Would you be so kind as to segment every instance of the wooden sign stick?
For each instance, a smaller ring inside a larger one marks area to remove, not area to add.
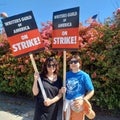
[[[43,96],[44,100],[48,99],[47,98],[44,87],[43,86],[40,76],[39,77],[38,82]],[[35,72],[39,72],[38,71],[35,61],[33,57],[33,54],[30,53],[29,55],[33,66]]]
[[[66,51],[64,49],[63,54],[63,87],[66,87]],[[64,108],[63,106],[62,116],[62,120],[66,120],[65,119],[64,116],[65,118],[64,113]],[[63,104],[65,101],[65,92],[63,95]]]
[[[66,87],[66,51],[64,49],[63,54],[63,86]],[[65,99],[65,95],[64,93],[63,99]]]

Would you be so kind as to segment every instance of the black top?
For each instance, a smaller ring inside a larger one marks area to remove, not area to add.
[[[36,104],[35,109],[34,120],[62,120],[62,108],[63,104],[62,97],[60,100],[53,104],[48,107],[44,106],[43,101],[43,97],[38,83],[39,91],[40,91],[38,95],[36,97]],[[41,77],[41,80],[43,84],[46,94],[48,98],[53,98],[57,95],[58,95],[59,90],[62,86],[62,79],[59,77],[57,77],[57,80],[53,82],[52,83],[49,79]]]

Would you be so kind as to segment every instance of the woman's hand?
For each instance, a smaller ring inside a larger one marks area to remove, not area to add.
[[[44,101],[44,105],[47,106],[51,106],[49,105],[53,104],[52,99],[48,98]]]
[[[59,94],[64,94],[66,91],[66,87],[61,87],[61,89],[59,89]]]
[[[35,72],[34,75],[34,80],[38,80],[39,78],[39,72]]]
[[[74,101],[74,107],[78,109],[80,109],[81,106],[83,106],[84,100],[82,99],[77,99],[75,100]]]

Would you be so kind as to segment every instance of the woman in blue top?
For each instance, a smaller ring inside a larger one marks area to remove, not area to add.
[[[94,89],[90,76],[85,72],[81,70],[82,62],[79,56],[78,55],[74,55],[69,62],[70,69],[71,70],[66,73],[66,99],[64,107],[64,111],[65,110],[67,115],[66,116],[66,120],[78,120],[78,118],[80,119],[80,117],[77,118],[76,119],[76,115],[77,117],[76,112],[73,119],[70,115],[72,114],[69,112],[73,111],[77,112],[78,116],[79,116],[81,112],[85,111],[83,105],[84,107],[84,103],[87,102],[88,104],[88,100],[94,95]],[[86,114],[90,119],[94,117],[95,117],[95,115],[94,111],[90,111],[92,110],[91,108],[89,112],[92,112],[93,116],[89,115],[89,113],[86,113]],[[85,119],[84,118],[82,119],[81,120]]]

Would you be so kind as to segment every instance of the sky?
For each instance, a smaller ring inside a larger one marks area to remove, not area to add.
[[[23,13],[28,11],[32,11],[34,15],[38,28],[41,28],[41,23],[43,22],[52,21],[53,13],[54,12],[62,10],[76,7],[80,7],[80,11],[79,20],[84,24],[82,25],[86,25],[85,22],[88,18],[96,14],[98,14],[98,15],[97,19],[101,22],[103,23],[106,18],[112,16],[114,11],[116,11],[119,7],[120,9],[120,0],[0,0],[0,13],[5,12],[9,15],[7,16],[12,16]]]

